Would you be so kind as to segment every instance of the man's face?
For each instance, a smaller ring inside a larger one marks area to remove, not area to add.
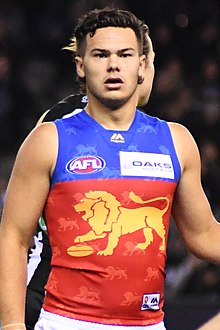
[[[144,56],[140,57],[138,43],[137,39],[133,30],[129,28],[108,27],[97,30],[94,36],[87,35],[87,42],[85,52],[85,56],[76,59],[77,71],[81,78],[86,78],[87,92],[90,99],[94,98],[103,104],[113,109],[116,109],[127,102],[132,97],[137,97],[136,93],[138,77],[144,75]]]

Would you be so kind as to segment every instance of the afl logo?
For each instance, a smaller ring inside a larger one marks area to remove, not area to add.
[[[100,157],[96,156],[81,156],[83,157],[78,157],[69,161],[66,166],[67,171],[71,173],[78,174],[89,174],[100,171],[104,168],[106,164],[104,160]]]

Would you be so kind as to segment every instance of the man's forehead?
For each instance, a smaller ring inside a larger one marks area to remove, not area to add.
[[[107,45],[111,46],[115,44],[115,45],[120,43],[123,49],[124,48],[130,47],[136,45],[137,47],[137,40],[136,36],[134,32],[131,28],[113,27],[105,27],[103,28],[97,29],[94,35],[92,35],[88,33],[87,36],[87,45],[90,46],[98,45],[98,47],[101,47]]]

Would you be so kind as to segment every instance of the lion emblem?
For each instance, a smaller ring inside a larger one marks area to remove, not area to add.
[[[165,251],[165,228],[163,222],[163,216],[169,208],[169,199],[166,197],[159,197],[151,200],[143,201],[141,197],[137,196],[134,192],[130,192],[129,198],[140,206],[137,208],[127,208],[122,206],[115,196],[110,193],[103,191],[89,191],[81,201],[74,205],[74,209],[79,213],[82,213],[82,219],[88,222],[91,228],[87,233],[76,237],[74,241],[76,243],[88,242],[94,240],[106,237],[107,235],[108,239],[106,248],[97,252],[98,255],[112,255],[114,250],[119,242],[120,236],[142,229],[146,241],[137,243],[136,248],[138,249],[145,250],[153,241],[153,230],[157,233],[161,239],[160,251]],[[165,201],[166,206],[162,209],[151,206],[146,206],[151,202],[158,201],[160,200]]]
[[[154,267],[148,267],[147,270],[147,274],[144,280],[145,281],[155,280],[159,278],[159,270]]]
[[[126,271],[127,270],[123,269],[117,267],[109,266],[104,270],[107,272],[106,277],[110,280],[112,280],[116,278],[119,279],[127,279],[127,276]]]
[[[131,304],[135,305],[139,304],[141,299],[143,298],[135,293],[130,292],[126,292],[124,295],[124,299],[125,298],[122,302],[121,305],[128,306],[133,305]]]
[[[58,231],[65,231],[69,229],[69,230],[73,230],[74,228],[79,229],[79,227],[76,220],[72,220],[68,218],[67,219],[60,217],[58,220],[60,226],[59,227]]]
[[[81,286],[80,288],[79,286],[79,291],[80,291],[79,295],[75,296],[78,298],[82,300],[99,301],[100,301],[99,292],[97,291],[92,290],[94,289],[88,288],[85,286]]]
[[[139,250],[136,246],[138,245],[130,241],[127,241],[125,244],[125,251],[123,253],[124,256],[133,256],[133,254],[137,254],[137,255],[141,254],[143,255],[145,254],[145,250],[141,250],[139,247]]]

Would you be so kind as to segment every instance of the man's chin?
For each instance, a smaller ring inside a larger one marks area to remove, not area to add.
[[[108,107],[112,110],[116,110],[120,108],[122,106],[127,102],[127,99],[123,98],[108,97],[104,99],[102,99],[103,106],[104,105]]]
[[[106,105],[113,110],[117,110],[118,109],[126,103],[124,100],[112,100],[110,99],[107,103]]]

